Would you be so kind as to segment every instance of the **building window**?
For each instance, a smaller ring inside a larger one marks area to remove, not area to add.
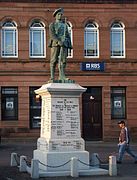
[[[2,120],[9,120],[7,121],[14,120],[18,120],[18,88],[16,87],[2,87],[1,90],[1,99],[2,103],[1,108],[2,116]]]
[[[31,24],[29,32],[30,41],[29,46],[30,57],[33,58],[44,58],[46,56],[45,45],[46,40],[45,37],[45,27],[44,23],[43,23],[39,21],[35,21]]]
[[[18,39],[18,34],[17,27],[16,23],[12,21],[7,21],[9,22],[5,22],[2,27],[2,36],[1,40],[2,38],[1,53],[2,57],[17,57],[18,55],[18,43],[17,45]]]
[[[111,29],[111,58],[124,58],[125,56],[125,29],[123,24],[118,22],[116,22],[112,24]]]
[[[67,24],[68,25],[68,29],[70,36],[72,45],[73,47],[73,36],[72,25],[69,21]],[[73,49],[68,49],[68,58],[72,58],[73,56]]]
[[[124,87],[118,88],[120,87],[116,88],[118,87],[112,87],[111,90],[111,119],[125,119],[126,117],[126,88]]]
[[[86,25],[84,33],[84,51],[85,57],[86,57],[92,58],[90,57],[98,58],[99,56],[99,32],[98,25],[95,23],[90,23]]]
[[[34,91],[36,91],[34,90],[41,88],[39,87],[30,87],[29,92],[30,96],[29,100],[30,98],[30,128],[38,128],[40,127],[41,119],[41,98],[38,98],[37,100],[36,95]]]

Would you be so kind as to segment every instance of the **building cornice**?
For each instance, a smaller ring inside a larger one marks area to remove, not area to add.
[[[130,4],[137,3],[137,0],[27,0],[28,1],[26,2],[26,0],[4,0],[0,0],[0,2],[9,2],[20,3],[73,3],[77,4],[75,3],[79,4],[77,3],[81,4],[79,3],[90,4],[88,3],[93,4]]]

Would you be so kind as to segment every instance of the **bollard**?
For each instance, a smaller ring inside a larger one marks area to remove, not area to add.
[[[74,177],[78,177],[79,176],[78,171],[78,159],[76,157],[72,157],[71,160],[71,176]]]
[[[17,153],[11,153],[11,160],[10,165],[13,166],[18,166],[17,161]]]
[[[32,159],[31,162],[31,178],[35,179],[39,178],[39,161],[34,159]]]
[[[20,156],[20,164],[19,171],[22,172],[26,172],[27,171],[27,167],[26,158],[27,160],[26,156]]]
[[[93,153],[91,156],[91,165],[97,167],[101,166],[100,165],[99,159],[98,158],[98,154],[97,153]]]
[[[112,176],[117,176],[117,169],[116,156],[109,156],[109,175]]]

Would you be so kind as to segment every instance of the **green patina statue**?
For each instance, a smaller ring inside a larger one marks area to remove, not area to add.
[[[52,22],[49,27],[49,31],[50,37],[49,46],[51,49],[50,69],[50,72],[51,76],[49,82],[55,82],[54,78],[55,74],[55,68],[58,63],[59,75],[58,81],[62,82],[66,82],[69,81],[69,78],[66,77],[65,74],[66,63],[68,54],[68,50],[71,49],[72,49],[72,47],[70,35],[68,30],[68,26],[64,19],[63,18],[63,8],[58,8],[60,9],[55,10],[53,14],[53,17],[55,17],[55,22]]]

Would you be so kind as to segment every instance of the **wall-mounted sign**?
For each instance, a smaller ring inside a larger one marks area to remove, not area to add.
[[[104,62],[82,62],[80,65],[80,69],[83,71],[104,71],[104,65],[105,67]]]
[[[11,110],[14,108],[14,105],[12,101],[8,101],[10,102],[6,102],[6,109]]]
[[[114,107],[117,108],[121,108],[121,101],[114,101]]]

